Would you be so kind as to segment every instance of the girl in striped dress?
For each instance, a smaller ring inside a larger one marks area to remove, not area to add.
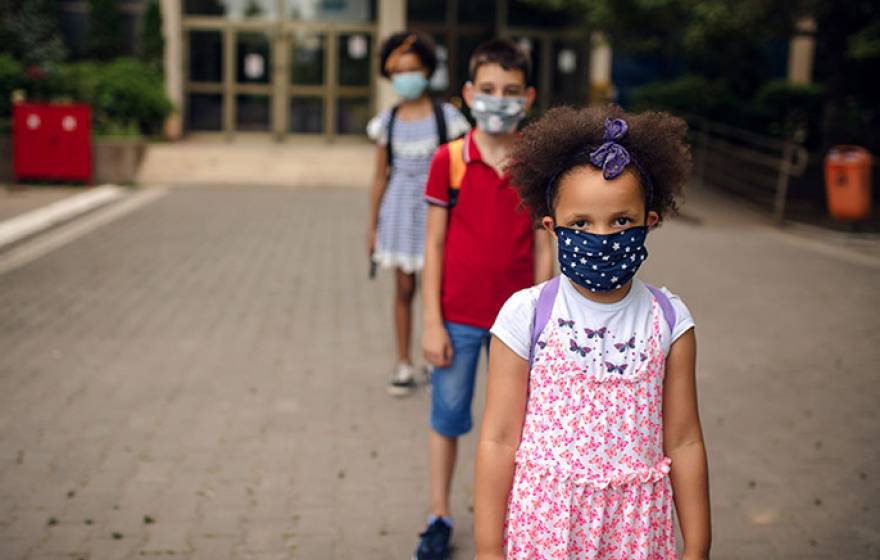
[[[380,54],[382,75],[391,80],[394,90],[401,98],[400,103],[390,110],[383,111],[368,122],[367,135],[377,143],[375,173],[371,193],[367,248],[371,259],[378,265],[395,271],[395,296],[393,306],[398,361],[388,385],[388,393],[394,396],[408,395],[415,386],[414,371],[410,351],[412,310],[417,274],[422,268],[426,210],[424,188],[432,156],[439,145],[464,134],[471,127],[464,116],[450,104],[433,102],[428,93],[428,80],[437,66],[434,43],[420,33],[400,32],[387,39],[382,46]]]

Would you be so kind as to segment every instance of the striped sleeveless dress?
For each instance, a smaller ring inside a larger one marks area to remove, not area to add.
[[[394,124],[393,141],[394,165],[380,206],[376,245],[373,260],[384,268],[400,269],[408,273],[416,273],[422,270],[427,207],[423,197],[431,160],[438,146],[438,135],[435,115],[431,113],[424,118],[408,122],[396,117]],[[470,125],[466,118],[451,104],[443,103],[443,110],[449,140],[458,137],[469,131]],[[386,110],[369,121],[367,128],[367,135],[381,146],[387,145],[390,110]]]

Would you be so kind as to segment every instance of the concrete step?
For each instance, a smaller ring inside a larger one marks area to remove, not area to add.
[[[137,178],[137,184],[179,186],[228,186],[243,187],[254,186],[284,188],[348,188],[365,189],[369,187],[373,174],[375,147],[367,142],[341,142],[333,144],[305,142],[276,143],[269,140],[237,139],[231,142],[200,139],[150,145]]]

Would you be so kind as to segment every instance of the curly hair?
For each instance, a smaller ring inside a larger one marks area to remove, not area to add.
[[[687,126],[684,121],[667,113],[649,112],[634,114],[627,113],[617,106],[581,108],[560,107],[549,110],[543,117],[526,127],[513,148],[507,170],[513,184],[536,221],[553,214],[553,208],[548,205],[547,190],[556,187],[567,171],[590,163],[579,155],[603,144],[605,118],[622,118],[628,123],[628,131],[619,143],[626,148],[637,165],[630,168],[637,175],[646,199],[646,210],[657,212],[662,218],[666,212],[678,212],[677,199],[681,198],[684,185],[690,177],[691,165],[690,149],[685,142]],[[650,181],[651,193],[648,197],[645,181]],[[553,205],[556,195],[555,191],[549,202]]]
[[[433,40],[423,33],[411,31],[404,31],[393,34],[382,43],[379,54],[380,60],[380,72],[386,79],[391,77],[386,67],[389,57],[405,44],[410,43],[403,52],[397,54],[411,53],[417,56],[426,70],[429,78],[433,74],[437,66],[436,46]]]

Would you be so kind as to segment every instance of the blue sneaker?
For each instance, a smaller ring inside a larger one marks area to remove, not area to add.
[[[450,556],[450,543],[452,528],[445,522],[439,518],[428,525],[425,531],[420,534],[420,542],[414,556],[414,560],[447,560]]]

